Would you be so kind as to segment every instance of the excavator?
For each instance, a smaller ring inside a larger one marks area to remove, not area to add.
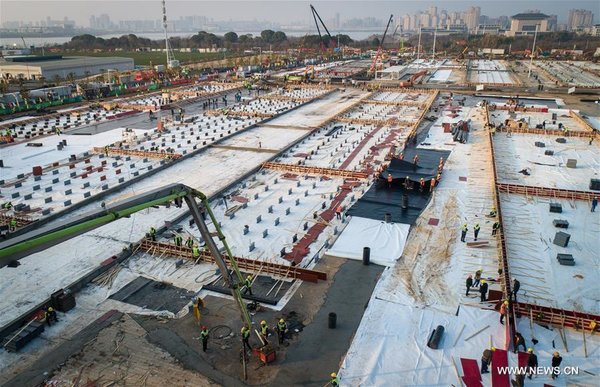
[[[228,245],[216,219],[209,205],[207,196],[201,192],[182,184],[171,184],[123,200],[112,205],[102,205],[102,208],[55,224],[47,225],[31,231],[16,235],[0,244],[0,268],[10,265],[15,266],[15,261],[59,244],[70,239],[123,218],[127,218],[138,212],[151,207],[166,206],[173,204],[178,207],[182,207],[185,202],[199,231],[230,290],[232,295],[238,306],[242,321],[249,327],[253,326],[246,306],[242,298],[240,290],[244,282],[236,261]],[[202,215],[203,211],[207,214],[216,230],[216,235],[223,246],[232,267],[228,267],[219,248],[214,240]]]

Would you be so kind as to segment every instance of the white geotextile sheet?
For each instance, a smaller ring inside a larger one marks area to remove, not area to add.
[[[411,225],[398,223],[386,223],[382,221],[359,217],[352,217],[340,236],[326,254],[332,256],[353,259],[362,260],[363,248],[368,247],[371,249],[370,254],[370,262],[385,266],[392,266],[399,257],[401,256],[405,246],[409,231]]]
[[[462,305],[458,316],[428,309],[394,303],[375,298],[371,299],[339,372],[342,386],[442,386],[459,385],[452,359],[456,362],[458,372],[463,375],[460,361],[461,357],[479,360],[484,349],[489,346],[491,334],[493,346],[504,348],[504,327],[498,323],[498,313]],[[434,350],[426,346],[432,331],[441,324],[445,330],[439,349]],[[483,377],[483,384],[489,386],[489,374]],[[465,339],[484,328],[485,329],[467,341]],[[509,364],[516,363],[516,355],[513,359],[509,359]]]

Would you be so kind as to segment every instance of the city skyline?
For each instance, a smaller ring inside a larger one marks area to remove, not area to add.
[[[403,15],[423,13],[434,7],[449,13],[464,12],[472,7],[480,7],[479,14],[494,19],[500,16],[509,16],[532,9],[538,9],[547,15],[557,15],[558,24],[567,24],[570,19],[570,9],[580,9],[589,11],[597,17],[600,12],[597,1],[578,0],[570,2],[546,1],[509,1],[500,3],[488,1],[373,1],[368,3],[355,1],[318,1],[312,2],[323,18],[332,21],[345,21],[355,18],[365,18],[370,17],[386,21],[390,13],[394,14],[396,23],[402,22]],[[161,2],[157,0],[131,0],[123,2],[102,2],[104,7],[98,8],[99,1],[23,1],[3,0],[0,4],[0,23],[20,21],[25,24],[48,19],[53,20],[72,19],[77,27],[90,27],[90,17],[105,14],[114,22],[130,20],[147,20],[152,21],[161,19]],[[308,1],[289,1],[285,2],[263,1],[167,1],[168,18],[172,21],[191,15],[224,22],[243,21],[266,22],[271,25],[282,25],[295,24],[310,25],[312,21]],[[23,15],[23,9],[27,9],[27,13]],[[476,22],[470,21],[469,26]],[[342,27],[338,25],[332,28]]]

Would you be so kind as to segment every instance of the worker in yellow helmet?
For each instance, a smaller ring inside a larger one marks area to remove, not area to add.
[[[481,285],[479,289],[480,293],[480,301],[483,302],[487,301],[487,297],[488,285],[486,281],[485,280],[481,280]]]
[[[249,351],[252,351],[252,348],[249,343],[250,331],[249,327],[246,325],[244,325],[241,329],[241,333],[243,344],[243,349],[248,348]]]
[[[251,296],[253,295],[252,290],[252,275],[248,275],[245,280],[244,283],[245,288],[244,290],[244,294],[245,294],[249,293]]]
[[[269,333],[269,330],[267,322],[264,320],[263,319],[260,323],[261,335],[266,342],[268,337]]]
[[[465,242],[465,239],[468,231],[468,227],[467,224],[464,224],[461,228],[461,242]]]
[[[552,379],[554,379],[558,377],[559,372],[559,368],[562,362],[562,358],[559,353],[560,352],[554,351],[551,363],[553,369],[552,372]]]
[[[45,314],[45,319],[48,326],[52,326],[52,322],[58,322],[57,316],[56,312],[53,307],[50,306],[46,309]]]
[[[532,378],[532,374],[534,373],[538,366],[538,359],[532,348],[528,348],[527,353],[528,351],[529,358],[528,356],[527,369],[527,376],[530,380]]]
[[[287,324],[283,318],[282,318],[278,321],[277,326],[277,331],[279,340],[279,344],[283,344],[285,336],[285,335],[288,331],[288,327]]]
[[[339,386],[339,379],[336,373],[334,372],[333,371],[330,375],[331,379],[330,380],[331,387],[332,386],[336,387]]]

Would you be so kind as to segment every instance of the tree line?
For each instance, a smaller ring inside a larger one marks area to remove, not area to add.
[[[244,34],[239,35],[234,32],[228,32],[221,36],[204,31],[188,37],[170,37],[169,42],[172,48],[216,48],[243,49],[255,47],[281,49],[295,47],[318,48],[322,39],[317,35],[308,35],[301,37],[288,37],[283,31],[263,30],[260,35]],[[148,48],[161,48],[165,45],[163,40],[153,40],[131,34],[106,39],[89,34],[74,36],[69,42],[57,46],[64,49],[75,50],[90,50],[97,49],[106,50],[117,49],[132,50]],[[341,45],[348,45],[354,41],[347,35],[338,35],[332,38]]]

